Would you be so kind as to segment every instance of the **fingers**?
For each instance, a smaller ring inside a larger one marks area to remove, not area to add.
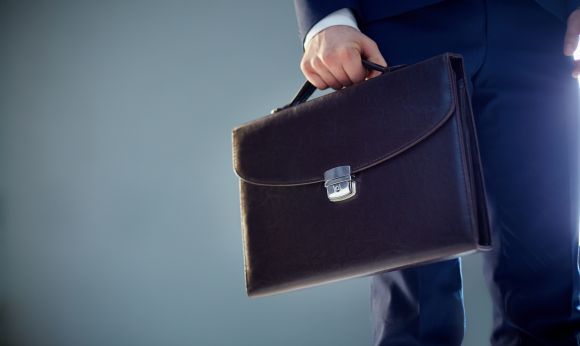
[[[343,66],[349,58],[348,49],[346,48],[342,48],[331,52],[325,52],[319,60],[324,66],[329,73],[336,79],[339,84],[339,88],[338,89],[344,87],[352,85],[353,83],[349,75],[345,71]],[[336,88],[333,86],[334,90],[338,88]]]
[[[302,60],[300,67],[305,76],[307,80],[317,88],[321,90],[326,90],[330,85],[319,75],[317,70],[313,67],[311,62],[305,55]]]
[[[343,68],[345,72],[349,77],[353,84],[359,83],[364,80],[367,74],[366,70],[362,64],[361,59],[361,55],[359,51],[355,49],[353,49],[348,52],[349,55],[343,64]]]
[[[580,28],[580,10],[575,10],[569,15],[567,22],[567,28],[566,33],[564,39],[564,55],[568,56],[572,56],[578,45],[579,40]]]
[[[342,85],[333,74],[327,67],[319,58],[315,57],[308,59],[304,57],[301,63],[301,68],[306,78],[315,86],[319,89],[323,90],[329,87],[331,87],[336,90],[342,88]]]
[[[313,66],[318,74],[324,81],[327,85],[336,90],[341,89],[343,86],[342,81],[339,81],[339,77],[332,72],[328,67],[329,66],[320,59],[315,58],[313,62]]]
[[[372,62],[382,66],[388,66],[377,45],[376,42],[365,36],[364,36],[360,43],[361,45],[361,53],[363,57]],[[375,70],[369,72],[367,78],[373,78],[380,75],[381,73]]]
[[[336,90],[362,81],[366,78],[377,76],[380,72],[368,73],[360,61],[362,57],[386,67],[386,63],[380,52],[376,43],[356,29],[346,26],[337,25],[328,28],[315,35],[306,47],[300,66],[306,78],[315,86],[320,89],[331,87]]]
[[[318,89],[323,90],[327,89],[329,87],[320,76],[314,73],[312,74],[307,75],[307,80]]]
[[[362,64],[361,59],[361,52],[357,49],[353,47],[344,48],[337,52],[321,57],[316,56],[311,58],[305,56],[301,64],[301,68],[308,80],[319,89],[323,90],[330,87],[336,90],[361,82],[366,78],[372,78],[381,74],[379,71],[367,71]],[[367,49],[371,55],[365,58],[371,61],[386,67],[386,63],[377,47],[375,50]],[[374,42],[370,41],[376,46]]]
[[[362,76],[358,76],[351,71],[347,71],[342,64],[347,63],[341,54],[345,54],[341,52],[339,53],[327,54],[321,57],[317,56],[304,58],[301,64],[301,68],[308,80],[319,89],[325,89],[329,86],[336,90],[340,89],[343,87],[352,85],[355,79],[359,81],[364,79],[364,71],[358,73],[363,75]],[[362,69],[362,64],[359,68]]]

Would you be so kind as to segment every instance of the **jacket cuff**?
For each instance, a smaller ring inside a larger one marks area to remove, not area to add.
[[[307,34],[314,25],[330,14],[341,9],[347,8],[351,10],[356,19],[358,19],[359,13],[358,0],[326,0],[322,1],[318,0],[294,0],[294,4],[297,17],[299,32],[299,37],[301,42],[304,43]]]
[[[351,10],[347,8],[344,8],[333,12],[322,19],[318,22],[310,29],[306,35],[303,44],[304,49],[313,37],[320,32],[331,26],[342,25],[349,26],[358,30],[357,22]]]

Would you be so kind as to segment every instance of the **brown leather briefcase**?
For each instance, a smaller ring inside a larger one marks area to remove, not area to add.
[[[461,54],[445,53],[417,63],[385,69],[380,76],[309,101],[314,87],[306,83],[292,103],[268,115],[233,128],[233,167],[240,180],[241,218],[246,289],[249,296],[267,295],[349,278],[364,276],[454,257],[491,246],[484,185],[474,122]],[[365,62],[366,67],[382,70],[379,66]]]

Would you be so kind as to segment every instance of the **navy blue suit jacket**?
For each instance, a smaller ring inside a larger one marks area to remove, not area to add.
[[[353,12],[359,23],[362,23],[399,14],[428,5],[440,2],[446,0],[295,0],[295,6],[297,15],[300,37],[303,41],[307,33],[313,25],[330,13],[342,8],[350,8]],[[545,9],[553,14],[561,20],[565,22],[572,11],[580,6],[580,0],[529,0],[535,1]]]

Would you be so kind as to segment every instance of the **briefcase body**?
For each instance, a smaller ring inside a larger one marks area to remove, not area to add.
[[[490,247],[489,221],[476,132],[462,58],[459,54],[446,53],[395,70],[353,86],[289,107],[233,128],[233,167],[239,178],[242,234],[246,291],[249,296],[260,296],[442,260]]]

